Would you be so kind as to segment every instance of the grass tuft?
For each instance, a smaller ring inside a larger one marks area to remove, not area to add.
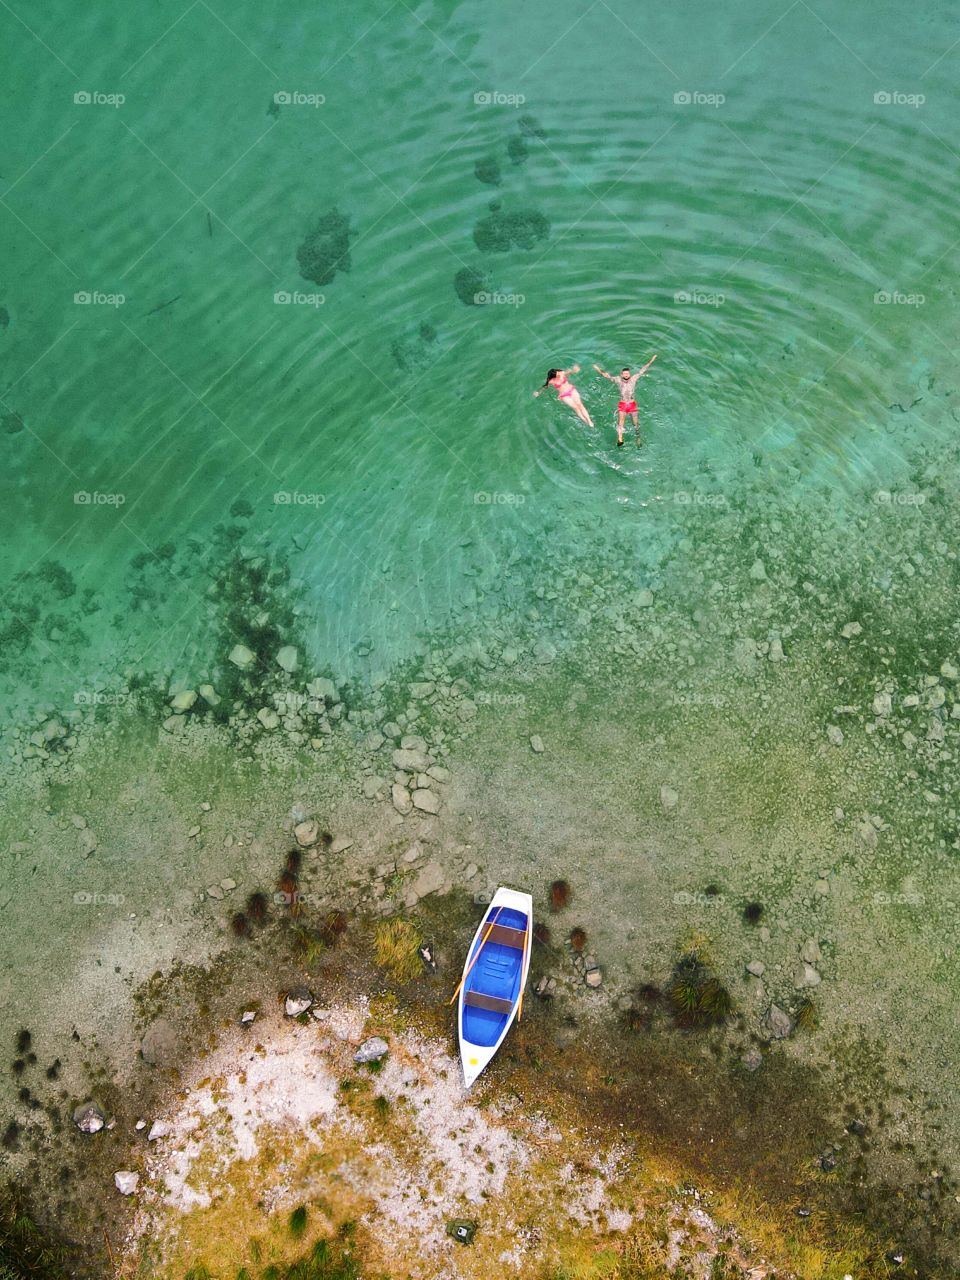
[[[684,953],[676,963],[671,980],[666,991],[667,1000],[678,1025],[688,1029],[709,1027],[723,1024],[732,1012],[733,1002],[729,992],[711,971],[702,951],[695,949]]]
[[[397,983],[409,982],[422,974],[423,964],[418,948],[424,943],[420,932],[412,922],[398,917],[377,923],[375,938],[375,961]]]
[[[809,998],[804,998],[797,1007],[794,1020],[796,1029],[810,1032],[816,1030],[819,1024],[819,1016],[817,1008],[813,1000]]]
[[[320,933],[309,929],[304,926],[299,926],[294,929],[293,935],[294,943],[299,959],[304,966],[309,966],[317,962],[327,948],[327,943]]]

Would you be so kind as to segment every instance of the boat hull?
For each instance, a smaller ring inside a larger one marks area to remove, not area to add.
[[[530,894],[500,887],[490,902],[467,953],[458,1004],[458,1035],[465,1086],[469,1087],[494,1057],[516,1018],[529,970],[532,942],[532,898]]]

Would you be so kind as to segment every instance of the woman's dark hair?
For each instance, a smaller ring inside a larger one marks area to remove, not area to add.
[[[545,387],[550,383],[553,378],[555,378],[560,371],[556,369],[550,369],[548,371],[546,379],[543,385]]]

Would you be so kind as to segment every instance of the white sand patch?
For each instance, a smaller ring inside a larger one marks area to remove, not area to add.
[[[149,1172],[163,1188],[163,1197],[170,1206],[182,1210],[210,1204],[211,1196],[204,1183],[214,1184],[235,1161],[253,1159],[260,1150],[261,1129],[293,1128],[312,1138],[312,1126],[336,1113],[338,1078],[327,1059],[317,1051],[316,1037],[303,1028],[286,1025],[276,1028],[266,1052],[256,1052],[248,1038],[234,1040],[203,1063],[209,1082],[189,1091],[179,1109],[166,1118],[171,1130],[150,1162]],[[352,1118],[346,1114],[337,1118],[350,1124]]]
[[[458,1198],[476,1205],[490,1195],[501,1196],[508,1175],[525,1167],[530,1161],[530,1148],[503,1123],[502,1113],[495,1108],[477,1109],[463,1088],[457,1063],[436,1045],[411,1037],[404,1046],[405,1051],[390,1056],[378,1080],[378,1091],[395,1103],[404,1098],[411,1114],[424,1184],[441,1186],[446,1204]]]
[[[533,1155],[517,1124],[495,1108],[480,1109],[467,1099],[457,1063],[441,1044],[410,1033],[390,1038],[391,1051],[379,1073],[369,1075],[351,1062],[355,1044],[369,1032],[367,1003],[359,1000],[354,1005],[327,1009],[306,1026],[285,1021],[257,1022],[255,1040],[245,1033],[235,1033],[201,1064],[205,1081],[189,1089],[165,1120],[171,1133],[152,1148],[147,1172],[151,1189],[145,1197],[137,1233],[175,1231],[177,1214],[208,1205],[228,1187],[230,1165],[268,1154],[278,1131],[293,1134],[301,1146],[332,1150],[347,1136],[359,1140],[357,1154],[343,1160],[334,1174],[368,1206],[363,1218],[380,1234],[388,1222],[399,1243],[422,1255],[449,1254],[453,1246],[445,1230],[448,1219],[466,1215],[503,1194],[509,1176],[527,1168]],[[358,1118],[338,1084],[345,1078],[370,1081],[372,1093],[391,1101],[389,1118]],[[270,1200],[277,1205],[285,1199],[285,1175],[281,1167],[272,1186]],[[548,1127],[541,1116],[526,1131],[546,1138]],[[516,1229],[501,1213],[499,1228],[508,1237]],[[329,1193],[330,1174],[316,1193]]]

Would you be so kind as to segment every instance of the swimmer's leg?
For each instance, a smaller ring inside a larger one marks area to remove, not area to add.
[[[618,412],[617,433],[617,446],[622,448],[623,442],[625,418],[626,416],[624,412],[620,411]]]
[[[593,427],[593,421],[588,412],[583,404],[578,392],[576,392],[570,399],[571,406],[579,418],[588,426]]]

